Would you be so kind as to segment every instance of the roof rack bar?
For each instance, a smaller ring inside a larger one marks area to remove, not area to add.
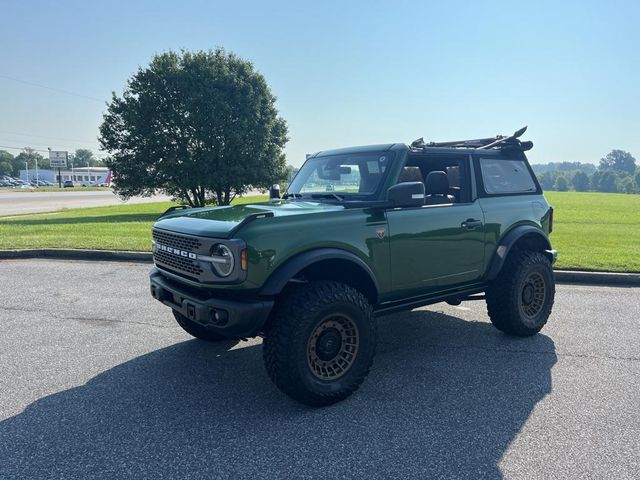
[[[492,148],[501,144],[515,140],[519,137],[526,131],[527,127],[526,126],[507,136],[503,135],[498,135],[494,137],[454,141],[440,142],[430,142],[426,143],[423,138],[418,139],[411,143],[411,148],[440,147],[448,147],[455,148],[457,147],[466,148],[487,149]]]
[[[465,146],[485,145],[498,139],[503,136],[497,136],[495,137],[478,139],[462,140],[458,141],[436,142],[430,142],[426,144],[427,146],[440,147]]]

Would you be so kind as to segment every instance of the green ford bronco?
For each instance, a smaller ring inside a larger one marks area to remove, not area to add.
[[[179,325],[192,336],[206,341],[263,336],[263,357],[268,375],[281,390],[298,401],[312,405],[328,405],[352,395],[369,373],[376,347],[376,317],[443,301],[456,305],[465,300],[485,299],[490,319],[497,328],[509,335],[528,336],[538,333],[548,320],[554,300],[555,289],[552,265],[556,257],[548,237],[552,229],[553,213],[524,154],[533,144],[519,140],[524,128],[510,136],[452,142],[372,145],[319,152],[308,157],[281,198],[275,185],[268,202],[224,207],[184,209],[167,212],[153,227],[154,267],[150,274],[152,296],[171,308]]]

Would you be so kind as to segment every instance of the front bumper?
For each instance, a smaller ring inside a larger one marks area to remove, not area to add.
[[[168,279],[157,268],[152,268],[150,274],[150,290],[153,297],[189,319],[221,335],[232,337],[249,337],[257,335],[264,325],[272,309],[274,301],[266,299],[252,300],[241,300],[216,298],[206,295],[206,289],[199,293],[197,289],[190,288]]]

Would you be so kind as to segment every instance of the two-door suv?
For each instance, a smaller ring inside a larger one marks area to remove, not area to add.
[[[555,289],[552,265],[556,256],[548,237],[552,229],[553,211],[547,202],[524,154],[533,144],[519,140],[524,128],[513,135],[455,142],[372,145],[319,152],[308,157],[281,198],[274,187],[269,202],[231,206],[176,210],[166,213],[153,227],[154,267],[150,275],[152,296],[171,308],[179,325],[194,337],[207,341],[263,336],[263,358],[268,375],[282,391],[305,404],[326,405],[346,398],[357,389],[370,370],[376,346],[376,317],[443,301],[456,305],[465,300],[485,299],[490,319],[498,329],[510,335],[525,336],[536,334],[547,322],[554,300]]]

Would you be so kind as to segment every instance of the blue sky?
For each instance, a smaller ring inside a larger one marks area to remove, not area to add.
[[[627,1],[613,2],[444,2],[408,1],[324,2],[106,1],[30,1],[4,0],[0,7],[0,145],[58,149],[97,148],[98,126],[111,91],[121,92],[128,77],[139,67],[146,65],[153,54],[170,49],[207,49],[221,46],[251,61],[266,76],[289,127],[288,162],[299,166],[305,153],[341,146],[390,142],[409,142],[422,135],[428,140],[446,140],[509,133],[524,125],[530,125],[526,138],[536,143],[529,156],[532,162],[565,161],[596,162],[613,147],[627,150],[640,159],[640,2]],[[19,82],[14,79],[82,95],[76,96]]]

